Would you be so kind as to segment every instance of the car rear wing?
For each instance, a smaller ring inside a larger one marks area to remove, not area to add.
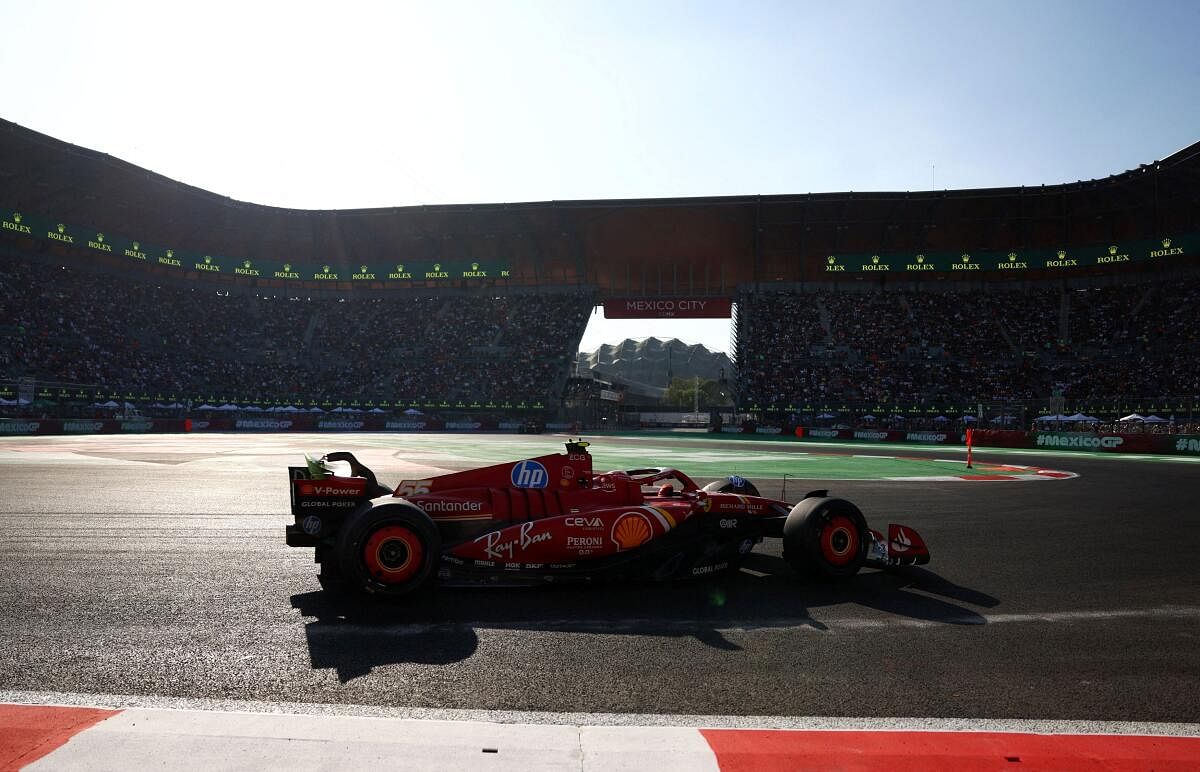
[[[291,546],[317,546],[322,539],[336,532],[344,518],[370,499],[391,494],[391,490],[379,484],[373,472],[362,464],[349,452],[330,453],[319,459],[306,458],[306,466],[288,466],[291,510],[295,523],[287,527],[287,543]],[[349,465],[349,475],[337,474],[336,462],[344,462]]]

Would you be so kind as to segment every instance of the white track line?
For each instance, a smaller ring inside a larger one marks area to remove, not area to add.
[[[585,727],[671,727],[861,731],[981,731],[996,732],[1200,736],[1200,723],[1025,719],[987,719],[952,717],[854,717],[672,714],[664,713],[575,713],[532,711],[507,711],[398,707],[371,705],[274,702],[56,692],[0,691],[0,702],[21,704],[185,711],[216,711],[253,716],[259,714],[284,715],[382,717],[428,721],[485,722],[496,724],[530,724]]]

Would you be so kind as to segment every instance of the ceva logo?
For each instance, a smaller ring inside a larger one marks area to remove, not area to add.
[[[513,466],[510,477],[512,485],[517,488],[530,489],[543,489],[547,487],[549,477],[546,469],[540,462],[533,460],[523,460]]]

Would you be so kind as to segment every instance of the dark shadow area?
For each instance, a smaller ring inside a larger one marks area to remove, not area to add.
[[[313,620],[305,627],[313,669],[335,668],[342,682],[367,674],[376,666],[402,663],[445,664],[470,658],[478,650],[478,629],[490,629],[693,638],[717,650],[740,651],[742,647],[727,638],[723,630],[807,627],[822,633],[838,622],[825,623],[812,617],[811,610],[853,604],[919,623],[954,625],[984,625],[987,619],[958,602],[991,608],[1000,602],[991,595],[960,586],[926,569],[912,568],[886,572],[868,570],[844,583],[805,583],[779,557],[757,554],[748,557],[741,570],[703,581],[524,588],[438,588],[400,603],[379,602],[368,598],[339,597],[316,591],[291,596],[292,606]],[[884,626],[894,622],[885,617],[867,624]]]

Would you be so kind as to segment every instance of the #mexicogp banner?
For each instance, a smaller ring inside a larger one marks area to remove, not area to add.
[[[68,224],[39,215],[8,208],[0,210],[0,235],[21,235],[122,257],[145,264],[158,265],[193,273],[313,282],[377,282],[392,281],[449,283],[473,279],[506,279],[511,277],[509,266],[493,261],[406,263],[400,262],[385,264],[378,262],[348,266],[329,264],[309,264],[279,260],[250,259],[198,253],[172,247],[151,244],[95,228]]]

